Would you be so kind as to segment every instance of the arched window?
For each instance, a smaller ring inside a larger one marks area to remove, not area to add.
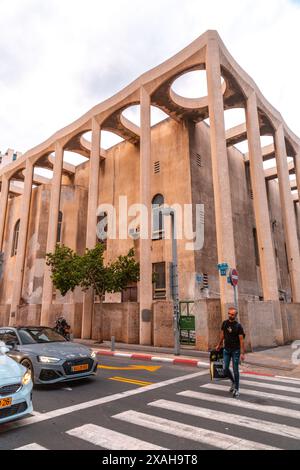
[[[12,244],[11,255],[12,257],[16,256],[17,252],[19,236],[20,224],[20,219],[18,219],[15,225],[14,229],[13,240]]]
[[[61,242],[62,228],[63,214],[60,210],[59,213],[58,217],[57,234],[57,243],[59,243]]]
[[[154,240],[158,240],[163,238],[164,228],[163,216],[161,211],[162,207],[164,204],[164,199],[163,195],[159,194],[157,194],[157,195],[153,197],[152,202],[152,239]]]
[[[105,249],[107,247],[108,223],[108,216],[107,212],[102,212],[97,218],[97,231],[96,229],[97,235],[97,243],[102,243],[105,245]]]

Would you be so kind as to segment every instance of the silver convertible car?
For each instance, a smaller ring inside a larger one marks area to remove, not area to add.
[[[85,346],[71,342],[66,341],[64,337],[51,328],[35,326],[31,327],[0,327],[0,338],[10,350],[7,355],[30,370],[33,382],[37,384],[46,384],[81,379],[96,374],[98,365],[95,352]]]

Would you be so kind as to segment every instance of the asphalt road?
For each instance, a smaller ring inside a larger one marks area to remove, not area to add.
[[[101,356],[100,367],[97,377],[53,386],[35,387],[33,397],[35,414],[26,418],[0,426],[0,450],[25,448],[59,450],[90,450],[109,449],[120,450],[143,449],[199,450],[206,449],[300,449],[300,383],[291,379],[279,379],[251,377],[243,377],[241,387],[241,398],[235,401],[228,392],[229,382],[211,383],[207,370],[150,362],[131,361],[123,358]]]

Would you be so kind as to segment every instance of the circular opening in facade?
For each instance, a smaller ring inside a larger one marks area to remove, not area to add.
[[[124,139],[115,133],[113,132],[101,130],[101,148],[106,150],[124,141]],[[90,131],[82,135],[82,138],[90,143],[91,143],[92,136],[92,132]]]
[[[201,98],[206,97],[208,93],[207,89],[207,85],[206,70],[197,70],[195,71],[185,73],[175,80],[172,85],[171,90],[181,97],[193,99]]]
[[[140,105],[134,105],[127,108],[122,112],[122,116],[137,126],[140,127]],[[165,112],[155,106],[151,106],[151,126],[153,126],[165,120],[169,117]]]

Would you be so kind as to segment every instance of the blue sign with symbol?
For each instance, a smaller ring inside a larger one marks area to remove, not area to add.
[[[228,268],[229,270],[229,265],[226,263],[220,263],[222,264],[218,264],[218,269],[220,273],[221,276],[226,276],[227,274]]]

